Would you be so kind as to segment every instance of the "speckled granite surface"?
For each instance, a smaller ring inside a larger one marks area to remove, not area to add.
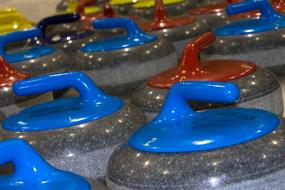
[[[283,178],[285,174],[285,149],[284,126],[282,123],[279,128],[273,132],[256,140],[247,142],[239,145],[208,151],[185,153],[153,153],[141,152],[134,149],[127,145],[122,145],[113,153],[109,162],[107,173],[107,180],[108,186],[115,190],[130,189],[197,189],[221,189],[225,190],[242,189],[285,189]]]
[[[177,54],[173,45],[165,39],[159,38],[155,41],[150,43],[135,47],[111,51],[90,53],[81,52],[77,52],[76,56],[77,58],[77,65],[72,69],[83,71],[90,76],[97,85],[101,87],[107,92],[114,95],[120,95],[120,92],[123,90],[125,94],[130,94],[140,83],[157,74],[176,65]]]
[[[112,153],[115,146],[125,141],[131,132],[144,124],[146,121],[145,117],[141,111],[127,102],[125,102],[123,107],[119,111],[100,119],[92,121],[88,123],[69,127],[51,130],[31,132],[17,132],[5,130],[1,126],[0,133],[0,139],[8,139],[16,137],[24,139],[28,142],[48,161],[58,168],[77,173],[89,178],[94,179],[103,175],[109,156]]]

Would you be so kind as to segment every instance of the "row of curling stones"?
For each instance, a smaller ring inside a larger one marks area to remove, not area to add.
[[[245,108],[222,108],[212,109],[196,112],[188,105],[187,100],[228,103],[233,103],[239,98],[239,89],[236,84],[219,82],[183,82],[175,84],[169,92],[161,112],[156,118],[132,134],[127,143],[117,148],[109,160],[106,178],[108,187],[113,190],[142,189],[198,189],[221,189],[225,190],[242,189],[279,189],[284,189],[283,181],[285,164],[284,127],[278,116],[265,110]]]
[[[113,18],[117,18],[126,17],[120,14],[113,10],[112,5],[111,7],[110,3],[105,3],[103,7],[103,8],[102,12],[94,14],[86,14],[81,11],[84,7],[84,5],[82,5],[81,9],[80,7],[78,13],[79,13],[81,17],[80,21],[83,25],[82,27],[86,29],[93,29],[92,23],[94,19]],[[116,28],[118,29],[101,30],[100,33],[101,34],[105,37],[107,37],[111,35],[120,34],[122,34],[124,31],[122,29]],[[135,21],[140,21],[141,23],[144,19],[139,17],[133,16],[128,16],[128,18],[129,18]]]
[[[131,98],[131,102],[143,110],[149,119],[154,118],[160,110],[170,87],[177,82],[182,81],[206,81],[229,82],[237,83],[241,91],[240,97],[236,102],[229,104],[221,103],[217,104],[212,102],[203,102],[191,101],[190,104],[195,110],[200,110],[219,107],[223,107],[227,106],[260,108],[274,113],[278,115],[281,115],[283,111],[283,102],[281,88],[279,83],[274,75],[269,71],[256,66],[253,62],[229,59],[221,59],[201,61],[199,57],[199,53],[216,40],[213,33],[209,32],[200,36],[191,42],[186,46],[182,55],[178,66],[174,68],[165,71],[150,79],[135,90]]]
[[[25,73],[19,71],[14,68],[9,64],[0,56],[0,112],[3,114],[0,114],[0,122],[3,118],[4,114],[8,116],[26,107],[54,99],[52,93],[47,93],[30,96],[20,97],[22,96],[16,96],[13,91],[12,87],[15,82],[27,79],[31,77],[31,74]]]
[[[30,72],[35,75],[59,72],[68,70],[77,71],[84,71],[101,87],[109,93],[122,96],[129,95],[140,83],[164,70],[174,66],[177,55],[174,46],[164,38],[149,35],[140,30],[132,20],[125,18],[112,18],[106,19],[94,20],[93,27],[99,30],[119,28],[123,28],[127,33],[119,36],[115,36],[104,39],[95,40],[91,35],[92,43],[89,38],[80,40],[74,40],[73,46],[66,46],[70,53],[67,53],[64,48],[54,47],[50,45],[42,45],[33,47],[29,47],[23,51],[14,51],[8,54],[4,51],[0,52],[8,61],[21,71]],[[29,38],[40,37],[41,33],[39,29],[34,28],[29,30],[19,31],[0,37],[0,41],[3,45],[13,42],[28,40]],[[66,16],[58,16],[45,20],[43,26],[48,25],[47,23],[52,23],[65,20]],[[70,42],[68,41],[58,45],[63,47]]]
[[[192,38],[209,31],[212,29],[205,18],[196,18],[192,16],[186,16],[184,15],[172,17],[167,15],[165,11],[164,5],[162,0],[156,0],[155,3],[155,11],[154,9],[155,14],[154,19],[147,21],[138,23],[141,29],[147,32],[158,36],[163,37],[172,42],[175,47],[178,54],[176,55],[180,56],[186,43]]]
[[[44,93],[69,87],[74,88],[80,93],[79,97],[67,98],[59,99],[28,107],[19,112],[12,115],[3,120],[0,132],[0,139],[20,138],[26,140],[50,163],[56,167],[74,172],[91,179],[96,179],[104,176],[108,159],[117,145],[125,141],[132,131],[142,126],[146,122],[146,118],[143,112],[128,102],[123,102],[119,98],[105,94],[97,87],[87,75],[77,72],[72,73],[67,73],[47,75],[28,79],[16,82],[13,86],[14,93],[18,96],[31,96],[29,95]]]
[[[141,17],[147,19],[152,19],[154,15],[153,13],[154,7],[154,0],[142,1],[135,2],[131,0],[111,0],[110,3],[112,6],[114,10],[123,15],[129,15],[127,16],[133,15]],[[194,7],[196,0],[192,1],[182,0],[163,0],[166,5],[166,10],[169,15],[176,16],[184,14],[190,9]]]
[[[189,1],[185,0],[164,0],[165,8],[166,13],[170,16],[178,16],[182,15],[186,13],[192,8],[195,6],[196,0]],[[147,0],[145,1],[139,1],[133,5],[132,9],[129,11],[128,15],[133,15],[147,19],[153,19],[155,15],[154,13],[155,5],[155,0]]]
[[[257,19],[249,19],[233,22],[227,25],[215,29],[214,32],[217,38],[216,42],[205,52],[203,53],[202,57],[229,59],[242,59],[256,62],[260,67],[264,67],[269,69],[278,75],[284,75],[284,63],[282,55],[284,55],[284,37],[285,17],[275,11],[267,0],[249,0],[227,6],[226,11],[229,14],[237,14],[255,10],[259,10],[261,12],[261,16]]]
[[[80,15],[76,13],[71,13],[69,14],[59,15],[47,17],[43,19],[38,23],[36,27],[40,30],[40,32],[28,35],[25,35],[20,38],[15,39],[8,44],[6,49],[11,51],[21,49],[28,49],[36,46],[47,45],[51,46],[61,51],[69,56],[71,55],[86,44],[95,40],[103,38],[102,35],[94,30],[88,29],[87,30],[84,23],[80,21]],[[11,34],[7,34],[4,38],[10,38],[10,35],[14,36],[12,32]]]
[[[107,39],[98,40],[87,44],[78,51],[75,55],[76,63],[72,69],[82,71],[89,75],[98,86],[111,94],[120,95],[128,95],[142,82],[162,71],[175,65],[175,61],[177,58],[177,54],[173,45],[166,39],[147,34],[140,29],[132,20],[125,18],[110,18],[106,19],[101,19],[93,21],[94,28],[101,29],[124,28],[127,32],[127,34],[111,37]],[[171,59],[174,62],[170,62]]]
[[[23,140],[19,139],[11,139],[0,142],[0,149],[2,154],[0,156],[0,164],[13,163],[15,170],[11,172],[8,170],[6,175],[0,175],[0,189],[11,190],[32,190],[76,190],[104,190],[105,188],[100,182],[93,180],[94,181],[89,181],[78,175],[70,172],[58,169],[54,167],[44,160],[28,143]]]

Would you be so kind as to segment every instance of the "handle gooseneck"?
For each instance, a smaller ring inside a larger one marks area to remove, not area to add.
[[[113,11],[111,4],[110,6],[110,3],[105,3],[103,9],[103,10],[102,16],[105,17],[114,17],[115,15],[114,9]]]
[[[46,162],[31,146],[24,141],[20,139],[12,139],[0,142],[0,153],[1,151],[0,160],[0,164],[3,164],[8,162],[12,162],[15,166],[15,170],[11,178],[15,179],[23,179],[28,181],[32,181],[35,177],[39,178],[37,177],[43,176],[54,171],[55,169]],[[0,176],[0,181],[3,177],[5,176]]]
[[[49,92],[71,87],[76,89],[79,93],[82,101],[85,102],[99,101],[105,99],[106,94],[101,91],[86,74],[79,72],[71,72],[67,73],[55,74],[32,78],[21,81],[16,82],[13,87],[15,94],[19,96],[24,96],[36,94]]]
[[[124,28],[127,32],[128,38],[130,38],[129,42],[130,41],[134,41],[137,43],[145,41],[146,40],[148,40],[153,37],[151,37],[141,30],[134,21],[128,18],[107,18],[103,19],[100,19],[94,20],[92,24],[95,29],[105,29]]]
[[[200,51],[201,51],[207,48],[210,44],[214,42],[216,38],[215,36],[212,32],[208,32],[198,37],[186,45],[186,46],[183,51],[180,62],[179,67],[180,72],[184,72],[182,73],[189,72],[194,72],[202,69],[202,64],[201,66],[199,55]]]
[[[206,102],[223,103],[233,103],[239,98],[240,94],[239,88],[236,84],[232,83],[218,82],[212,82],[198,81],[192,82],[184,82],[176,83],[169,91],[161,111],[158,116],[158,118],[166,118],[171,120],[183,117],[186,117],[192,114],[195,114],[196,112],[192,110],[188,103],[189,100]]]
[[[94,20],[92,24],[95,29],[109,29],[120,28],[124,28],[127,32],[129,36],[140,36],[143,31],[142,32],[138,26],[137,26],[135,22],[130,19],[126,18],[108,18],[104,19],[100,19]]]

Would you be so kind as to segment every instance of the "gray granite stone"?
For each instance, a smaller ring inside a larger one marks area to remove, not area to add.
[[[128,3],[130,4],[120,4],[122,5],[118,4],[113,4],[112,6],[113,10],[114,10],[118,13],[122,15],[128,16],[126,15],[128,15],[130,10],[132,9],[133,3]]]
[[[230,106],[243,107],[258,108],[270,111],[279,115],[283,113],[283,100],[280,85],[275,76],[269,71],[261,68],[257,68],[255,72],[245,77],[230,81],[235,83],[239,86],[241,95],[238,101],[234,104],[216,104],[212,103],[198,102],[190,101],[190,104],[193,109],[198,110],[221,107]],[[168,91],[167,89],[162,89],[151,87],[144,83],[137,88],[134,92],[131,98],[132,103],[140,108],[147,113],[148,119],[152,119],[160,110],[162,106]]]
[[[257,139],[237,145],[213,150],[184,153],[158,153],[140,152],[125,144],[117,148],[110,158],[107,173],[107,183],[110,188],[114,190],[145,189],[191,189],[195,190],[208,189],[218,189],[227,190],[248,189],[252,190],[267,189],[285,189],[283,181],[285,174],[285,152],[284,123],[280,123],[282,124],[273,132]]]
[[[71,67],[70,62],[67,57],[61,50],[57,49],[56,51],[48,55],[43,56],[35,59],[31,59],[23,61],[12,63],[13,66],[18,70],[23,72],[32,73],[34,77],[35,76],[46,74],[57,73],[68,71],[66,70]]]
[[[206,22],[213,28],[215,28],[223,26],[232,22],[238,19],[239,18],[232,17],[228,15],[224,12],[217,12],[219,13],[209,14],[205,14],[197,15],[193,15],[200,19],[204,19],[208,21]]]
[[[22,132],[8,131],[1,127],[0,132],[0,138],[4,140],[16,137],[24,139],[32,145],[43,157],[45,159],[53,165],[60,169],[72,171],[90,179],[95,180],[103,175],[107,164],[108,159],[114,148],[119,144],[125,141],[132,132],[139,127],[141,127],[146,121],[144,114],[139,109],[127,102],[124,102],[124,106],[116,112],[103,118],[89,122],[89,123],[57,129],[33,132]]]
[[[83,71],[91,77],[97,85],[109,93],[114,95],[129,94],[142,82],[155,75],[163,71],[176,65],[176,61],[177,57],[175,49],[171,43],[164,39],[159,38],[156,41],[139,46],[111,51],[105,51],[92,53],[78,52],[77,57],[77,65],[72,69],[76,70]]]
[[[221,3],[225,3],[225,0],[197,0],[196,7],[203,7],[209,5],[216,5]],[[192,0],[188,0],[190,1]]]

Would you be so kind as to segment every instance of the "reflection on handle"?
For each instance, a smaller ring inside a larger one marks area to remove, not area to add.
[[[12,176],[12,178],[16,179],[18,178],[23,179],[30,179],[28,180],[35,178],[35,176],[39,177],[40,176],[53,171],[54,169],[28,144],[24,141],[20,139],[12,139],[0,142],[0,165],[4,164],[8,162],[12,162],[15,166],[15,170]],[[0,179],[4,177],[5,176],[0,176]]]
[[[38,28],[40,28],[43,34],[44,35],[45,35],[45,31],[46,29],[49,25],[60,24],[72,22],[77,21],[80,19],[80,15],[76,13],[68,13],[70,14],[65,14],[53,16],[47,17],[41,20],[37,25]]]
[[[66,88],[74,88],[78,91],[83,102],[95,101],[99,101],[106,98],[106,96],[94,83],[86,74],[79,72],[70,72],[68,73],[54,74],[36,77],[16,82],[13,87],[13,90],[17,96],[24,96],[36,94],[49,92],[50,91],[54,91]]]
[[[36,37],[40,37],[41,33],[41,30],[37,28],[30,28],[25,30],[17,31],[2,35],[0,35],[0,55],[5,55],[5,46],[10,43],[23,41],[28,39],[31,38]]]
[[[280,17],[281,15],[276,12],[271,5],[268,0],[249,0],[245,1],[233,4],[227,6],[226,11],[229,15],[235,14],[247,12],[255,10],[259,10],[261,14],[260,18],[264,18],[270,21],[273,21]]]
[[[193,111],[189,105],[189,100],[205,102],[220,103],[234,103],[239,97],[240,93],[239,88],[236,84],[232,83],[220,82],[210,82],[202,81],[194,82],[188,81],[190,82],[180,82],[173,85],[168,94],[166,100],[158,117],[163,118],[167,118],[172,119],[178,117],[188,116],[197,112]]]

